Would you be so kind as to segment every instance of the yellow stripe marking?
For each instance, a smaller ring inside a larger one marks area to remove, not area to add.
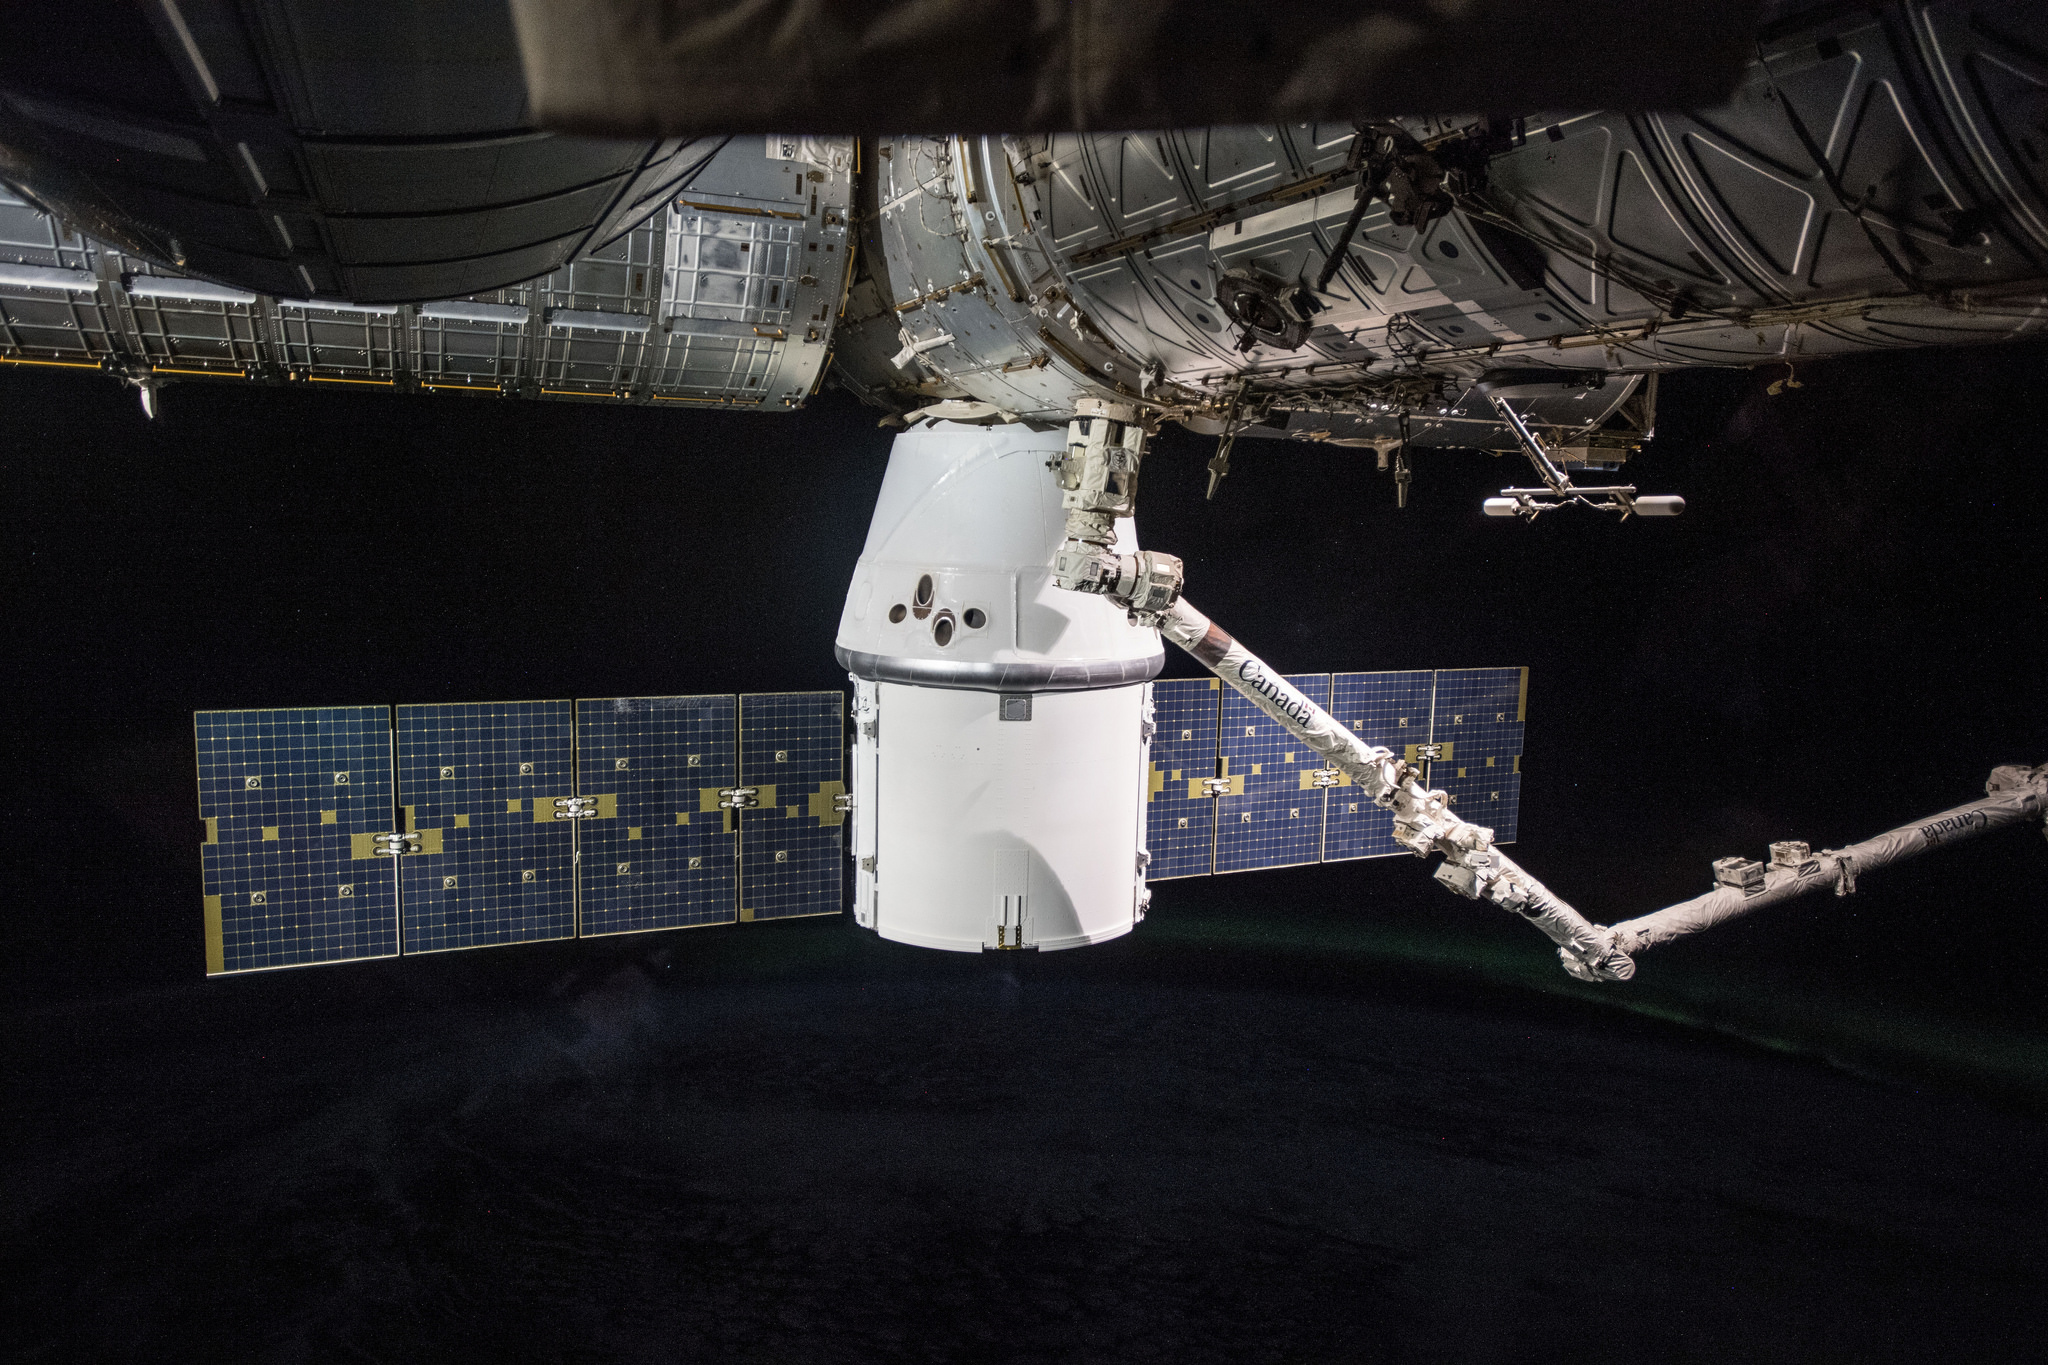
[[[225,971],[222,920],[222,898],[217,895],[207,895],[203,899],[206,970],[208,975],[221,974]]]

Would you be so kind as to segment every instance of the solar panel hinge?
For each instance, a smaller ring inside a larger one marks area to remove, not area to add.
[[[724,809],[732,809],[741,810],[758,808],[758,788],[749,786],[719,789],[719,808]]]
[[[554,799],[553,819],[574,819],[595,817],[598,813],[596,798],[586,797],[562,797]]]
[[[853,802],[851,793],[840,793],[833,796],[832,811],[838,814],[850,813],[853,809]]]
[[[373,842],[377,856],[397,857],[409,853],[419,853],[422,846],[419,833],[383,833],[374,836]]]
[[[1341,774],[1339,769],[1332,767],[1313,769],[1310,774],[1313,786],[1317,788],[1331,788],[1339,785]]]
[[[1231,780],[1226,777],[1213,777],[1202,779],[1202,795],[1206,797],[1219,797],[1230,794],[1231,788]]]

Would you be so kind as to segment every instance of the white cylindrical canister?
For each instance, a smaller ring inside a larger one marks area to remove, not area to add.
[[[1064,513],[1048,462],[1064,450],[1065,432],[939,423],[899,436],[843,613],[836,652],[857,682],[853,828],[857,920],[889,939],[958,951],[1079,946],[1126,934],[1143,912],[1144,783],[1149,757],[1149,682],[1164,662],[1157,631],[1133,626],[1113,603],[1054,587],[1049,566],[1063,535]],[[1130,525],[1119,525],[1119,553],[1136,550]]]

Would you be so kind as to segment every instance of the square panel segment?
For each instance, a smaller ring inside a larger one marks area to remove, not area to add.
[[[397,877],[392,858],[378,854],[374,836],[390,832],[392,819],[392,739],[388,707],[364,706],[197,712],[194,717],[200,813],[205,825],[202,862],[206,970],[211,975],[397,955],[399,949]]]
[[[1430,740],[1436,675],[1434,669],[1367,673],[1334,674],[1331,713],[1338,723],[1367,744],[1384,747],[1413,761]],[[1327,862],[1409,853],[1392,839],[1392,813],[1373,804],[1347,777],[1329,791],[1324,858]]]
[[[732,695],[583,699],[577,702],[578,793],[596,803],[597,816],[577,821],[581,937],[735,922],[738,909],[738,837],[734,811],[720,808],[720,791],[735,787],[737,776],[737,708]]]
[[[1230,789],[1217,798],[1215,872],[1221,873],[1291,866],[1322,859],[1326,789],[1314,784],[1314,774],[1322,768],[1322,758],[1236,690],[1227,688],[1222,695],[1219,748],[1222,767],[1219,777],[1230,780]],[[1310,700],[1327,709],[1330,696],[1330,674],[1296,674],[1284,678]]]
[[[1452,810],[1467,821],[1494,829],[1496,844],[1512,843],[1517,837],[1521,775],[1520,765],[1525,731],[1528,668],[1439,670],[1437,674],[1435,715],[1432,738],[1437,754],[1430,766],[1429,786],[1442,789],[1452,798]]]
[[[740,824],[740,920],[747,921],[840,913],[843,903],[845,694],[834,692],[743,694],[739,700],[739,786],[754,788],[757,805],[742,812]]]
[[[401,857],[404,948],[408,954],[572,937],[575,933],[574,836],[566,805],[574,793],[572,702],[561,700],[401,706],[397,708],[398,785],[406,832],[418,835],[418,850]]]
[[[1151,855],[1146,874],[1148,882],[1212,873],[1218,803],[1203,785],[1217,775],[1218,723],[1222,685],[1217,678],[1157,680],[1152,685],[1155,725],[1147,783],[1147,847]]]

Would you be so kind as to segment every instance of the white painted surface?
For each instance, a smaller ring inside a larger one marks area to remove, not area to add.
[[[857,730],[855,772],[872,775],[874,800],[865,813],[856,805],[855,848],[872,847],[876,866],[866,892],[868,922],[885,938],[925,947],[974,952],[994,946],[1005,894],[1012,897],[1009,923],[1016,923],[1016,897],[1022,895],[1026,946],[1052,951],[1120,937],[1133,927],[1140,888],[1137,873],[1142,790],[1144,686],[1034,694],[1031,721],[1001,721],[997,693],[881,683],[875,736]]]
[[[1064,513],[1048,460],[1064,451],[1065,430],[1035,432],[1020,424],[986,427],[940,422],[898,436],[839,626],[837,643],[846,650],[894,658],[957,663],[1087,662],[1147,659],[1163,652],[1156,630],[1132,627],[1121,609],[1102,598],[1059,590],[1051,581],[1050,563],[1063,535]],[[929,611],[916,612],[917,581],[928,573],[935,584]],[[1127,519],[1119,524],[1118,553],[1136,552],[1135,536]],[[940,646],[932,629],[941,612],[950,614],[954,634]],[[967,625],[969,610],[984,614],[982,626]],[[890,622],[892,607],[904,606],[903,620]]]

